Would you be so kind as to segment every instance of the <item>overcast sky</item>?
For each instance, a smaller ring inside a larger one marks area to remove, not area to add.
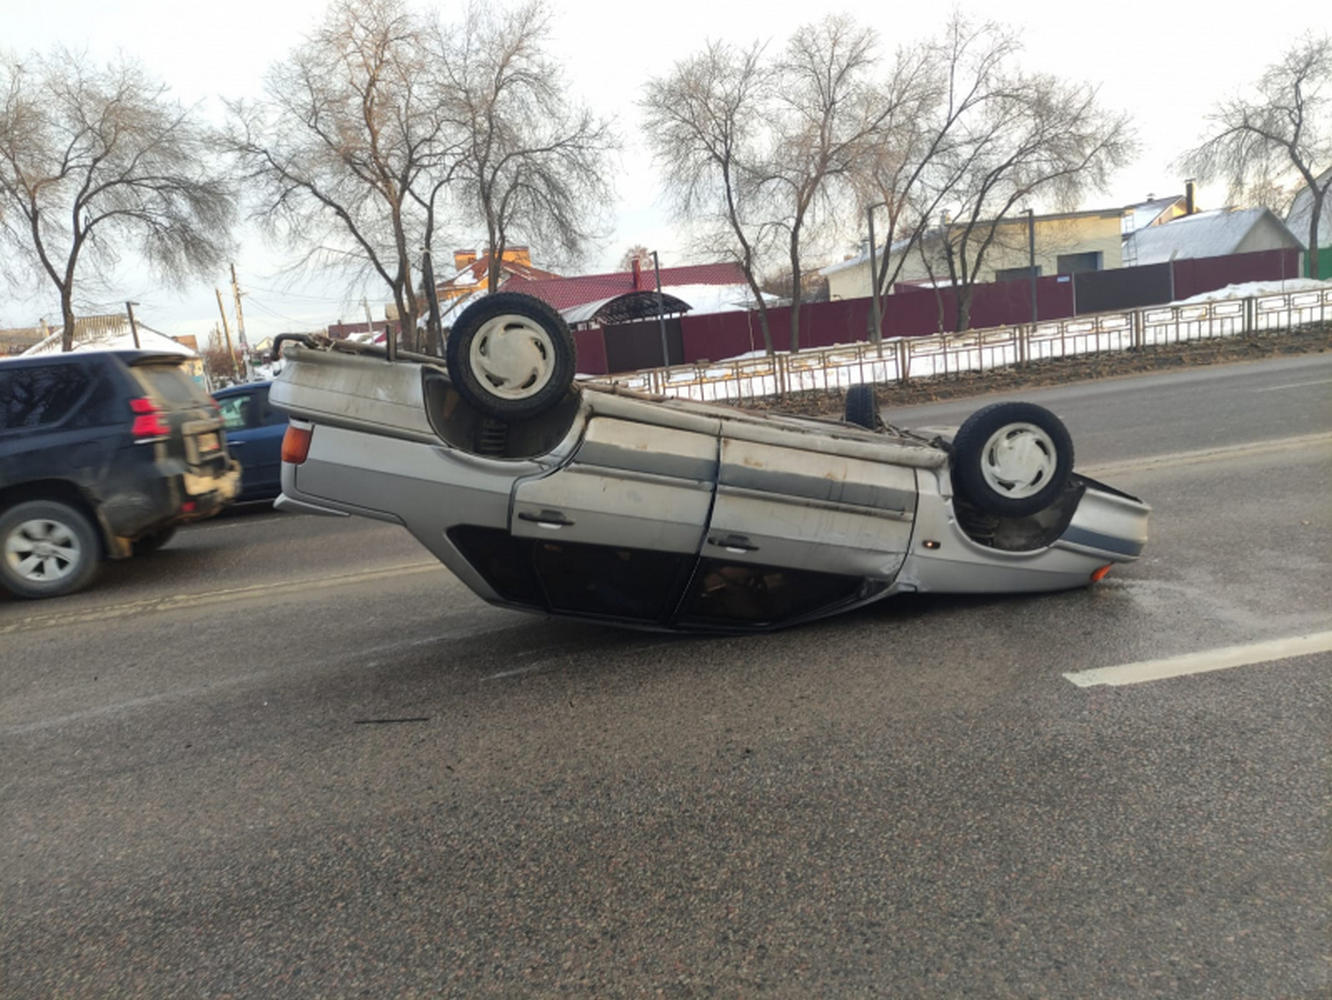
[[[1108,191],[1082,207],[1105,207],[1183,191],[1183,182],[1171,165],[1180,152],[1197,140],[1203,117],[1217,100],[1244,87],[1305,30],[1326,30],[1326,11],[1317,3],[1271,0],[1260,5],[1130,1],[1077,5],[1051,0],[1013,0],[995,6],[961,5],[974,19],[996,18],[1020,29],[1026,67],[1097,84],[1105,105],[1131,113],[1143,147],[1137,162],[1117,175]],[[568,69],[572,93],[617,120],[629,146],[617,182],[619,201],[615,231],[587,263],[590,271],[613,269],[627,247],[639,243],[659,251],[663,263],[687,263],[663,206],[648,156],[634,147],[639,129],[635,102],[646,79],[663,74],[712,36],[745,43],[757,37],[782,42],[800,25],[841,10],[879,31],[884,52],[938,31],[948,16],[946,6],[862,0],[826,5],[773,0],[757,3],[678,0],[668,4],[551,0],[555,31],[551,49]],[[0,0],[0,45],[19,53],[65,44],[103,58],[121,51],[140,60],[182,100],[219,112],[218,96],[256,96],[267,68],[294,48],[326,9],[324,0],[233,0],[217,5],[165,0]],[[382,316],[383,292],[314,279],[292,287],[280,276],[281,252],[248,238],[235,259],[243,291],[246,324],[252,340],[284,330],[317,328],[340,318],[362,319],[361,296],[366,293],[377,316]],[[227,286],[230,276],[221,273],[182,292],[156,286],[142,276],[124,275],[112,301],[94,304],[109,312],[126,299],[136,300],[136,317],[166,333],[206,335],[219,321],[214,285]],[[41,290],[27,301],[0,292],[0,326],[18,326],[59,319],[54,293]],[[1202,207],[1218,207],[1225,191],[1203,189]],[[480,240],[454,232],[460,247]]]

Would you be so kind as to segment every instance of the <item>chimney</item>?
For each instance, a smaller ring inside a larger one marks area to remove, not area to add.
[[[1187,179],[1185,183],[1185,215],[1192,215],[1197,211],[1196,207],[1195,192],[1195,179]]]
[[[640,290],[641,266],[639,258],[636,256],[631,260],[632,276],[632,289],[636,291]]]

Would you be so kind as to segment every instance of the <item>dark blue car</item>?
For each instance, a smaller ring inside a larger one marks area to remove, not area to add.
[[[213,393],[223,418],[228,450],[242,465],[242,481],[238,501],[273,499],[280,491],[281,445],[287,424],[287,416],[269,405],[270,382],[256,382],[221,389]]]

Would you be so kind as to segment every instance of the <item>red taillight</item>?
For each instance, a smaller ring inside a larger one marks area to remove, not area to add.
[[[155,402],[147,396],[129,399],[130,410],[134,414],[131,431],[136,443],[160,440],[170,435],[170,426]]]
[[[1091,582],[1100,582],[1109,572],[1114,564],[1105,564],[1094,571],[1091,575]]]
[[[299,427],[289,424],[285,432],[281,449],[281,458],[284,463],[299,464],[303,463],[308,456],[312,435],[312,427]]]

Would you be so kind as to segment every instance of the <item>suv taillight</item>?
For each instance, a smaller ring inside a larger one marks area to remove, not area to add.
[[[145,443],[164,439],[170,435],[170,426],[158,405],[149,397],[130,398],[129,403],[133,416],[131,431],[136,443]]]

